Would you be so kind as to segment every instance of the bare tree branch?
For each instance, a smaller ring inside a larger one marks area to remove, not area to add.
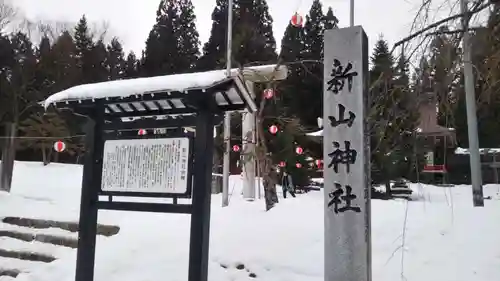
[[[433,23],[418,31],[414,33],[413,33],[399,41],[395,43],[391,52],[392,53],[394,52],[395,48],[402,44],[409,41],[431,29],[435,28],[447,22],[461,18],[469,14],[468,19],[472,15],[478,13],[483,10],[489,7],[489,5],[493,2],[489,1],[485,2],[487,3],[479,4],[482,2],[477,2],[475,6],[467,13],[461,13],[457,14],[447,17],[446,18]]]
[[[7,1],[9,0],[0,0],[0,33],[3,33],[5,28],[13,21],[17,14],[17,10],[12,4]]]

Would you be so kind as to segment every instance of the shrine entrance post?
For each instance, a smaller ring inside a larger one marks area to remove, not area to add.
[[[371,281],[371,233],[370,218],[371,214],[370,193],[371,188],[370,173],[370,157],[369,134],[367,130],[368,104],[368,41],[363,29],[359,26],[325,31],[324,38],[324,122],[323,126],[324,166],[325,218],[325,270],[325,281]]]
[[[88,118],[86,126],[85,159],[82,183],[77,256],[75,281],[94,281],[95,252],[98,210],[150,212],[190,214],[191,220],[188,281],[206,281],[208,273],[211,191],[211,175],[214,147],[213,129],[216,124],[221,122],[224,112],[248,109],[252,112],[256,110],[254,99],[246,90],[241,76],[237,75],[215,83],[208,83],[207,87],[175,92],[158,90],[128,97],[109,97],[97,99],[61,100],[50,104],[58,108],[71,110]],[[172,203],[153,203],[124,200],[117,201],[112,199],[131,197],[153,198],[173,198]],[[130,131],[148,130],[152,131],[160,128],[160,134],[133,135]],[[185,127],[194,128],[194,132],[183,131]],[[181,198],[192,200],[178,203]],[[105,196],[107,201],[98,197]]]

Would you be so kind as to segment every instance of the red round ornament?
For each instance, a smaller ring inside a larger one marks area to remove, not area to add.
[[[286,165],[287,164],[283,161],[282,160],[279,164],[280,167],[285,167]]]
[[[55,142],[54,145],[54,150],[57,152],[62,152],[64,151],[66,147],[65,143],[59,140],[60,141]]]
[[[317,159],[316,161],[315,159],[315,162],[316,166],[321,167],[322,165],[322,160]]]
[[[295,27],[302,27],[303,23],[303,18],[297,11],[292,17],[290,21],[291,25]]]
[[[263,95],[264,93],[264,98],[267,99],[271,99],[274,95],[274,90],[270,88],[265,90],[264,89]]]
[[[296,167],[299,168],[303,167],[302,166],[302,164],[300,163],[296,163]]]
[[[276,125],[272,125],[271,127],[270,125],[269,132],[272,134],[276,134],[278,131],[278,127]]]
[[[303,153],[303,148],[299,147],[296,147],[296,153],[300,155]]]
[[[141,136],[148,134],[146,133],[148,132],[144,129],[139,129],[138,131],[138,135]]]
[[[240,151],[240,147],[237,145],[233,145],[232,150],[235,152],[239,152]]]

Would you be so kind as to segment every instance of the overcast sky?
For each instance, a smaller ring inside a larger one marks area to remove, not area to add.
[[[155,13],[160,0],[13,0],[14,4],[18,6],[27,17],[32,20],[43,19],[47,20],[76,21],[85,13],[89,21],[99,22],[104,21],[109,22],[109,32],[114,36],[118,36],[123,43],[126,50],[134,50],[139,55],[143,48],[148,34],[155,20]],[[371,47],[381,33],[392,44],[407,34],[411,25],[414,16],[422,0],[356,0],[355,9],[355,24],[363,26],[369,38]],[[293,14],[296,10],[303,15],[307,14],[313,0],[267,0],[274,23],[274,33],[279,46],[284,30]],[[211,14],[215,4],[215,0],[192,0],[196,9],[197,25],[201,41],[205,42],[209,37],[211,25]],[[335,14],[340,20],[340,27],[349,26],[349,0],[323,0],[322,2],[325,7],[331,6]]]

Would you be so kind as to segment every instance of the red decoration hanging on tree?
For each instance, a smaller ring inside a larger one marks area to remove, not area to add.
[[[274,135],[275,134],[278,132],[278,127],[276,125],[272,125],[271,127],[270,125],[269,132]]]
[[[301,155],[303,152],[303,148],[299,146],[295,148],[297,149],[295,150],[297,154]]]
[[[240,150],[240,146],[236,145],[233,145],[232,150],[235,152],[239,152]]]
[[[302,166],[302,164],[300,163],[296,163],[296,167],[299,168],[303,167]]]
[[[60,141],[55,142],[54,145],[54,150],[59,153],[64,151],[66,147],[65,143],[64,142],[59,140]]]
[[[270,88],[266,89],[265,89],[263,93],[265,99],[272,99],[270,98],[274,97],[274,90]]]
[[[323,161],[319,159],[318,159],[314,161],[316,162],[315,163],[318,168],[322,168]]]
[[[295,27],[302,27],[303,23],[303,18],[297,11],[292,17],[290,21],[291,25]]]
[[[138,131],[138,135],[141,136],[148,134],[146,133],[148,132],[144,129],[139,129]]]
[[[279,167],[285,167],[286,165],[285,161],[281,161],[279,164]]]

